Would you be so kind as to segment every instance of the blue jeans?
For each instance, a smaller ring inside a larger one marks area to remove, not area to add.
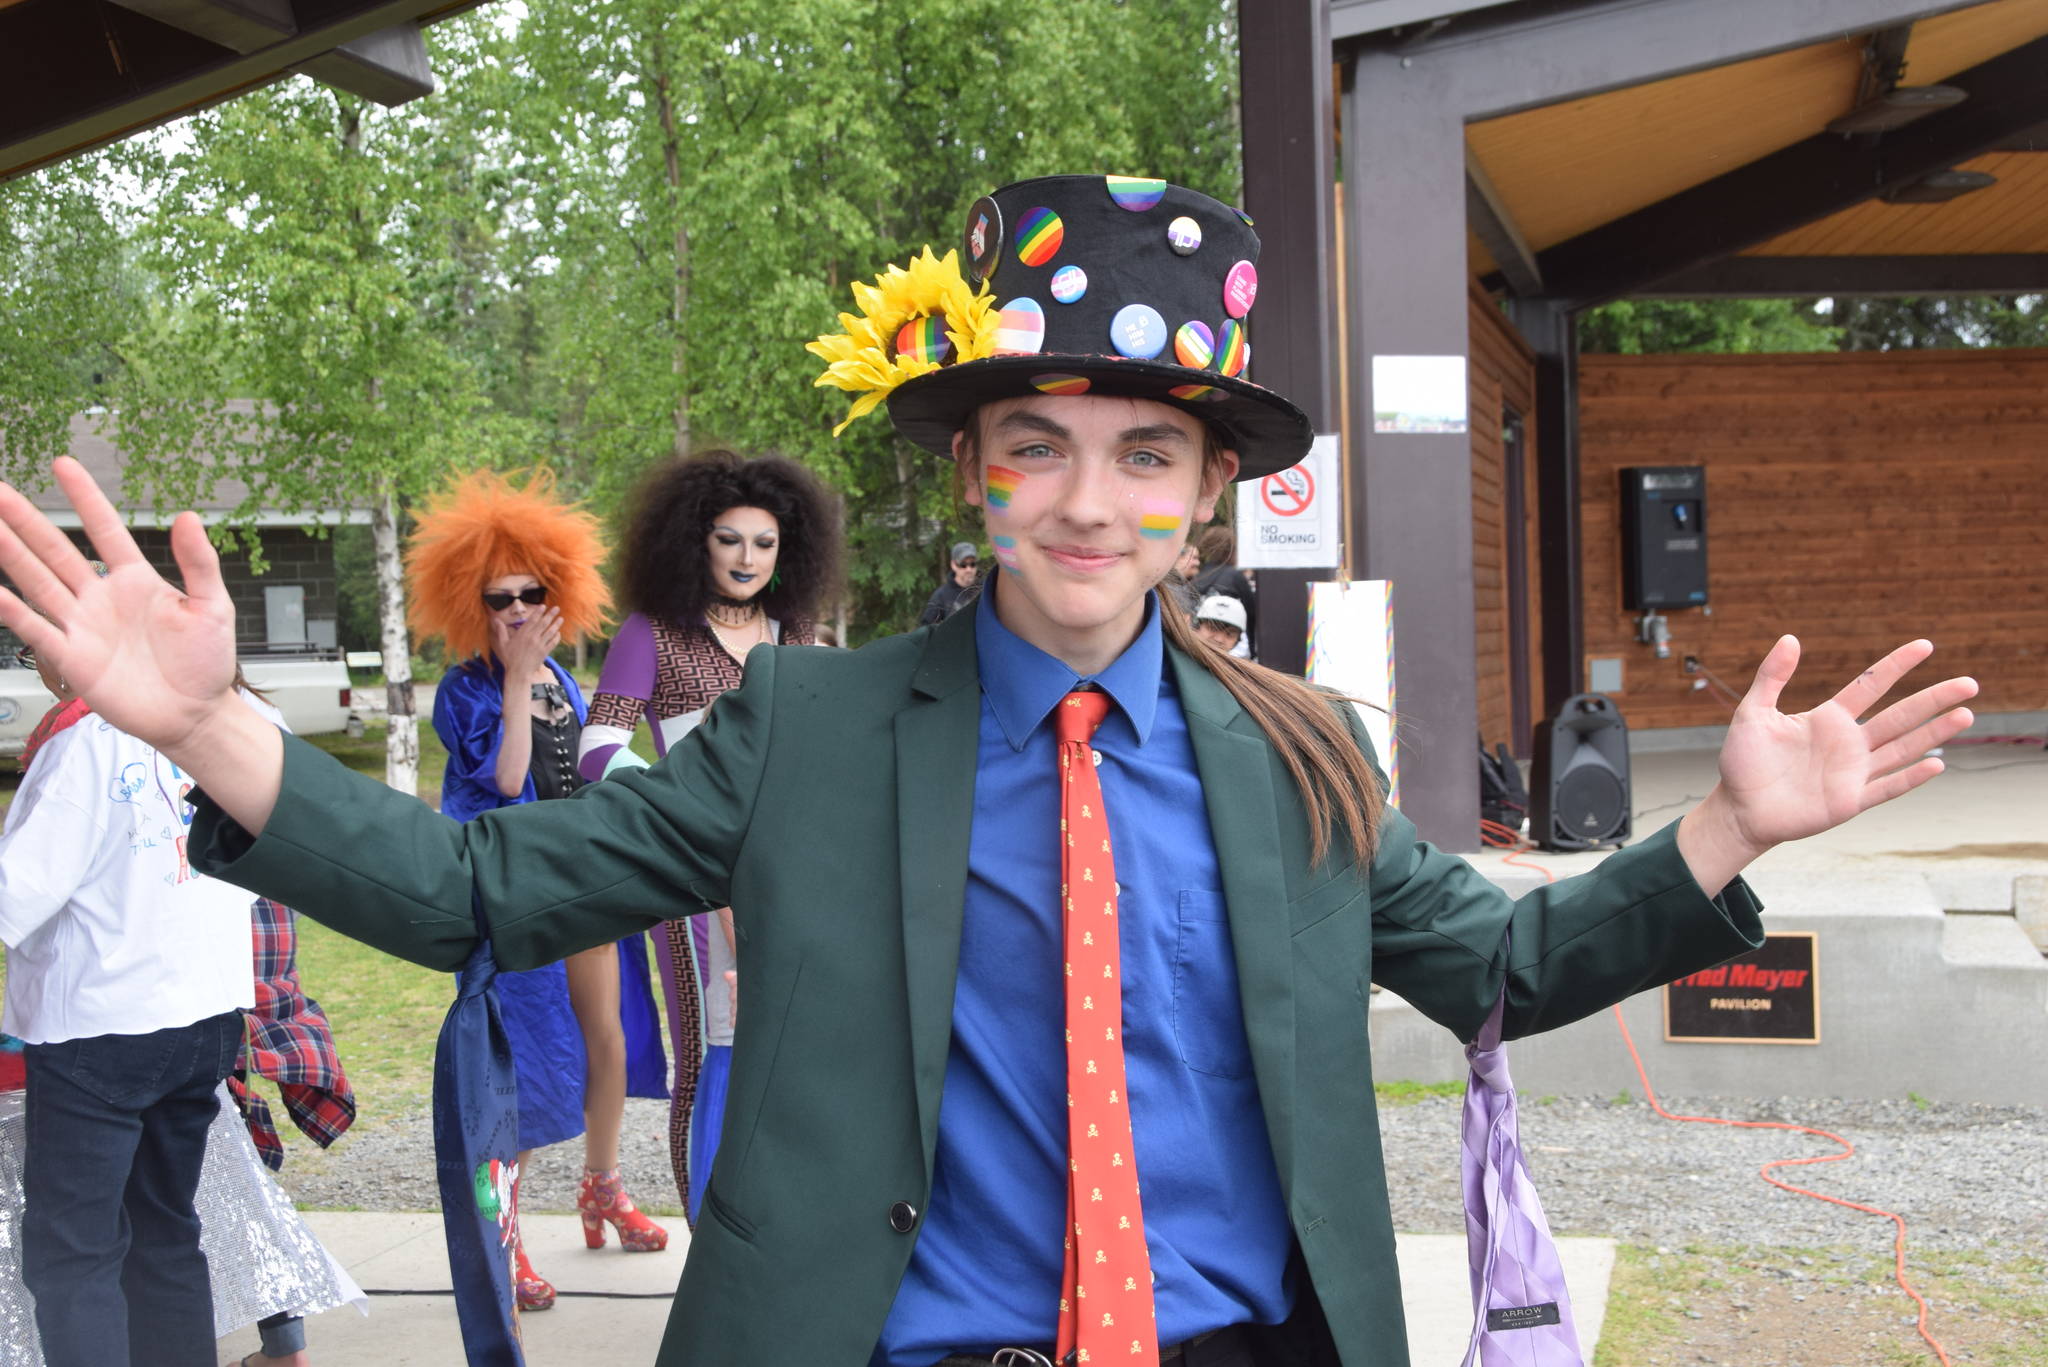
[[[35,1299],[35,1314],[47,1367],[100,1367],[114,1363],[211,1367],[215,1342],[211,1290],[194,1204],[210,1126],[219,1108],[215,1090],[235,1062],[244,1034],[243,1013],[232,1011],[185,1026],[136,1035],[107,1035],[26,1048],[23,1279]]]

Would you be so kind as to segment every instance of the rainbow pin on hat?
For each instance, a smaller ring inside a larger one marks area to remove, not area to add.
[[[1247,216],[1213,198],[1157,179],[1070,174],[1018,182],[979,199],[968,209],[959,249],[937,258],[928,247],[905,268],[891,267],[873,283],[853,286],[862,315],[840,314],[843,333],[820,337],[806,348],[829,364],[816,383],[856,394],[847,423],[885,401],[897,431],[928,451],[949,456],[954,435],[977,407],[999,399],[1037,394],[1133,396],[1174,404],[1216,428],[1240,458],[1239,480],[1258,478],[1293,465],[1307,454],[1314,435],[1307,415],[1285,398],[1250,381],[1249,316],[1257,296],[1259,240]]]

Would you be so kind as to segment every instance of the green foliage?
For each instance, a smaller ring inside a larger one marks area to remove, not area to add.
[[[522,98],[497,105],[494,136],[510,148],[533,209],[527,261],[512,272],[529,282],[557,466],[577,474],[602,505],[616,502],[646,464],[670,452],[726,444],[750,453],[778,450],[805,462],[845,493],[855,636],[907,627],[935,582],[960,516],[945,467],[896,439],[879,414],[831,439],[847,397],[811,386],[820,364],[801,348],[851,305],[848,287],[929,243],[950,248],[972,198],[1007,180],[1077,168],[1163,175],[1231,198],[1237,189],[1233,7],[1207,0],[1140,0],[1120,5],[1019,7],[988,0],[933,0],[912,10],[868,0],[741,0],[717,6],[613,0],[534,9],[511,42]],[[1173,64],[1155,61],[1159,33],[1182,35]]]
[[[2048,310],[2041,295],[1820,299],[1621,300],[1586,312],[1579,320],[1580,349],[1587,353],[1614,354],[1696,353],[1772,353],[1972,347],[2048,347]]]
[[[2048,310],[2041,295],[2016,296],[1953,296],[1886,298],[1848,298],[1825,301],[1814,312],[1840,331],[1842,350],[1877,350],[1974,347],[2048,347]]]
[[[64,421],[112,377],[119,440],[138,460],[129,495],[163,509],[192,502],[224,471],[248,486],[236,516],[414,493],[453,467],[547,463],[600,513],[616,519],[637,475],[665,454],[722,445],[802,459],[844,494],[855,640],[909,626],[972,516],[955,502],[948,466],[897,439],[881,414],[831,438],[848,397],[812,386],[821,365],[801,348],[851,305],[850,286],[924,246],[953,247],[970,201],[1004,181],[1069,170],[1161,175],[1232,200],[1239,192],[1235,6],[1222,0],[1144,0],[1028,7],[987,0],[931,0],[912,8],[871,0],[593,0],[586,4],[481,10],[427,28],[439,92],[391,111],[297,78],[192,117],[173,138],[145,138],[112,152],[0,188],[0,304],[0,344],[0,453],[38,460],[61,448]],[[121,204],[143,220],[124,243]]]
[[[1772,299],[1700,300],[1624,299],[1585,312],[1577,324],[1581,352],[1602,354],[1819,352],[1837,350],[1841,332],[1792,300]]]
[[[189,146],[168,158],[150,184],[147,264],[178,304],[151,310],[126,337],[118,441],[131,453],[130,496],[153,497],[161,508],[185,506],[210,494],[219,475],[230,472],[245,488],[230,525],[266,508],[292,513],[409,494],[451,464],[471,464],[488,452],[501,419],[487,408],[475,369],[452,341],[452,298],[462,283],[450,244],[469,215],[439,129],[422,112],[388,111],[301,78],[244,97],[190,120]]]
[[[0,476],[33,485],[42,483],[41,466],[67,448],[72,415],[104,400],[106,381],[120,364],[112,344],[141,302],[146,282],[130,263],[122,210],[103,196],[99,182],[137,164],[142,158],[131,149],[118,150],[54,166],[0,185]]]
[[[338,527],[332,534],[332,542],[337,595],[336,643],[344,652],[380,649],[380,643],[372,539],[369,527],[354,525]]]

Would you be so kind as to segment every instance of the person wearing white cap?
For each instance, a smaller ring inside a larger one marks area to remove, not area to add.
[[[1233,597],[1223,594],[1214,594],[1202,599],[1195,613],[1194,631],[1197,635],[1227,654],[1233,653],[1244,636],[1247,618],[1243,604]]]

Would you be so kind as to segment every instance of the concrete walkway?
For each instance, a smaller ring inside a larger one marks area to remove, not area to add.
[[[346,1307],[317,1316],[308,1324],[309,1354],[321,1365],[374,1364],[378,1367],[446,1367],[463,1361],[438,1215],[308,1212],[305,1220],[367,1291],[445,1294],[371,1294],[368,1315]],[[526,1358],[531,1367],[639,1367],[652,1363],[687,1246],[687,1230],[674,1221],[671,1246],[660,1254],[624,1255],[614,1243],[600,1251],[585,1250],[576,1216],[533,1215],[522,1219],[535,1268],[557,1285],[559,1298],[553,1310],[522,1317]],[[1453,1367],[1461,1361],[1472,1321],[1463,1236],[1401,1236],[1398,1242],[1413,1367]],[[1559,1243],[1581,1339],[1589,1359],[1599,1333],[1614,1256],[1613,1240],[1569,1237]],[[221,1341],[221,1360],[230,1363],[257,1349],[258,1335],[252,1326]],[[736,1367],[777,1367],[773,1364],[732,1364]]]

